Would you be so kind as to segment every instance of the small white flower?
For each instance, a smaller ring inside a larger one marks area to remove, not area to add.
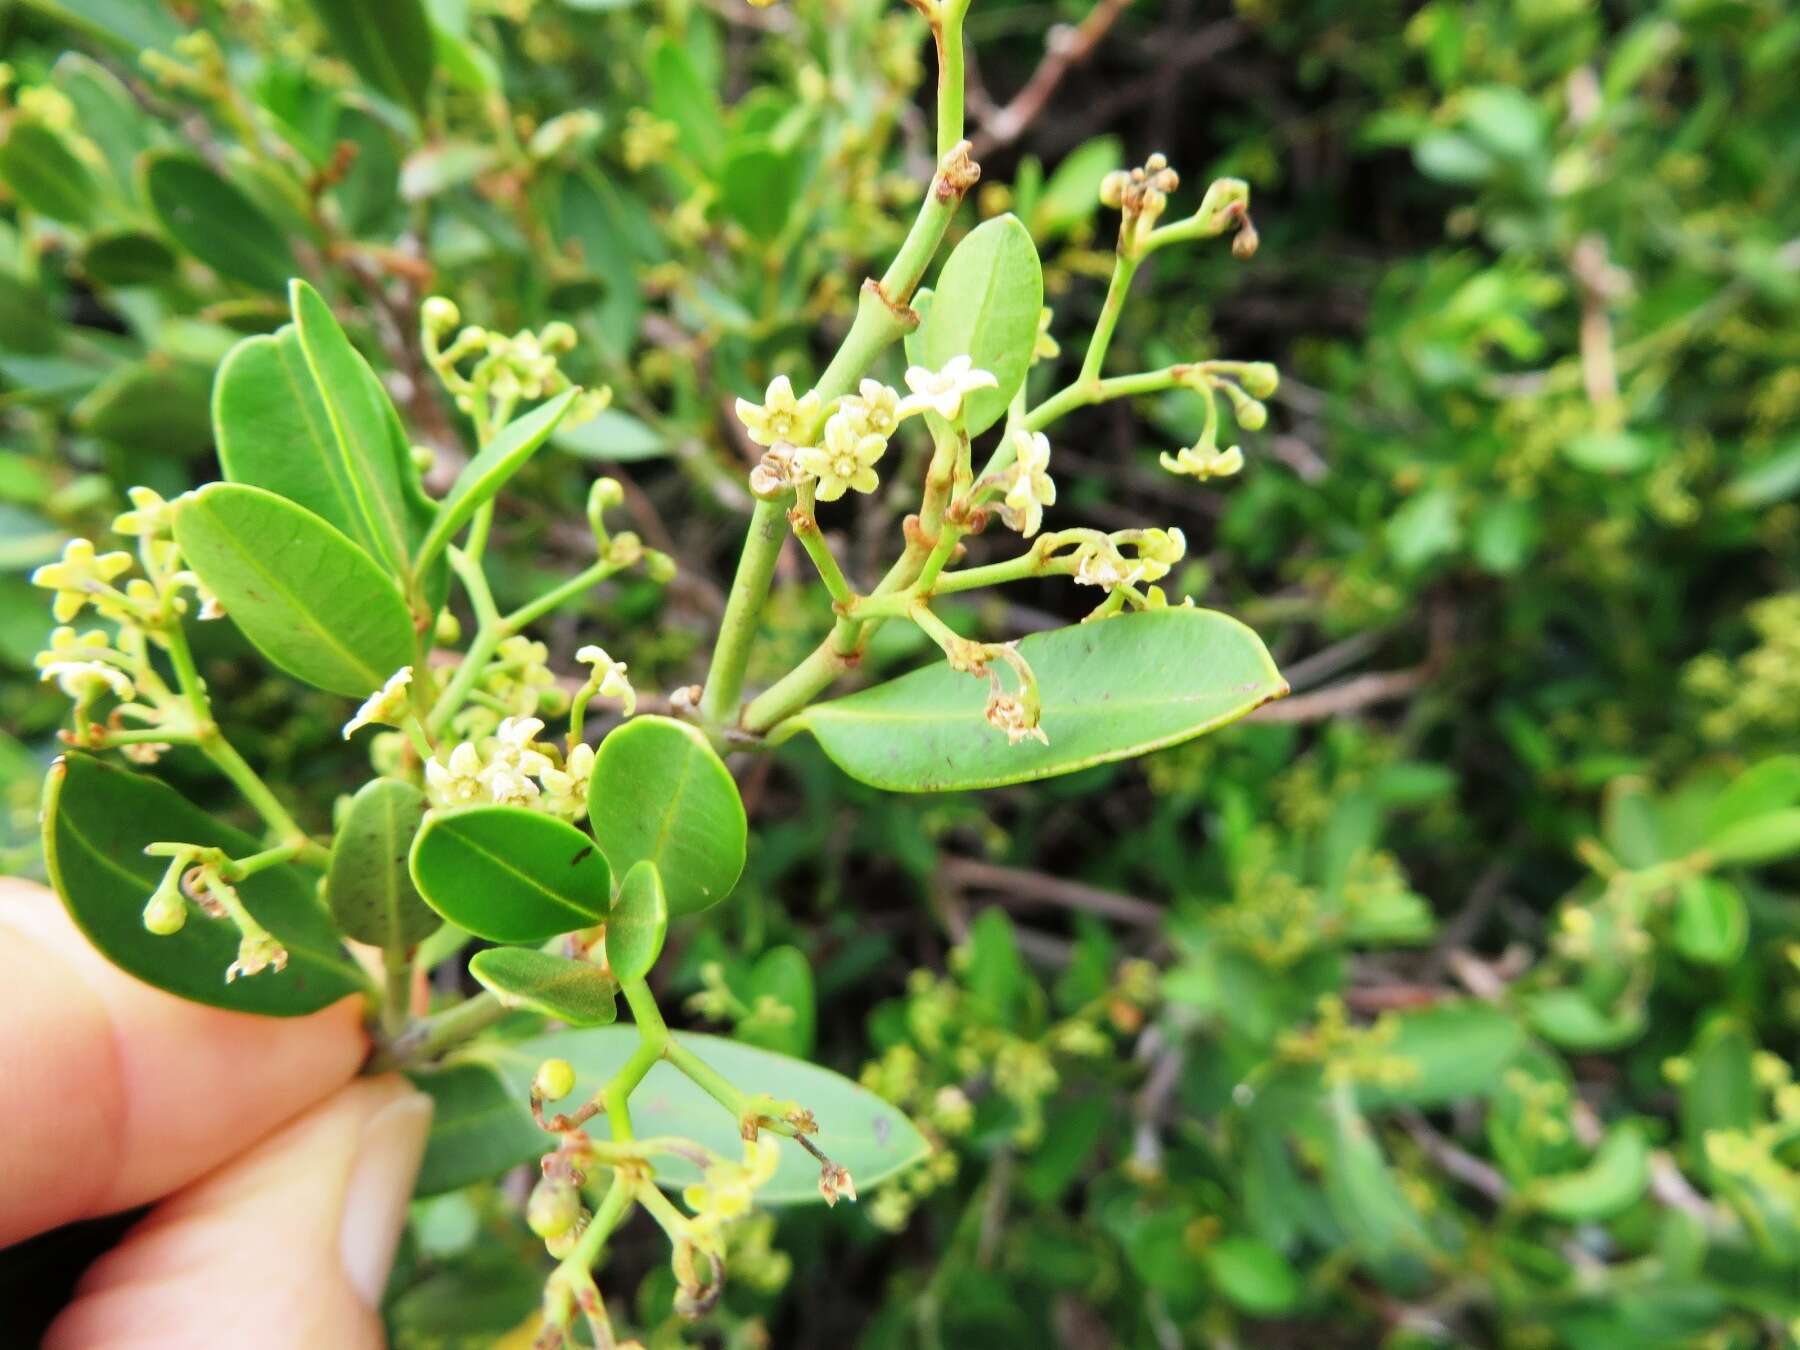
[[[887,440],[896,432],[901,418],[899,396],[896,390],[874,379],[861,379],[858,393],[843,398],[839,411],[849,417],[853,425],[864,434],[873,434]]]
[[[1096,545],[1083,549],[1078,558],[1077,568],[1073,579],[1079,584],[1097,586],[1110,591],[1120,584],[1134,584],[1143,577],[1141,568],[1128,566],[1122,555],[1107,541],[1104,546]]]
[[[954,421],[962,414],[965,395],[977,390],[998,387],[997,378],[988,371],[972,368],[972,358],[965,354],[951,357],[938,372],[933,372],[922,366],[912,366],[905,372],[905,382],[913,394],[901,403],[899,410],[901,417],[928,410],[949,421]]]
[[[629,717],[635,714],[637,696],[635,690],[628,680],[626,663],[613,660],[605,650],[597,645],[589,644],[579,649],[576,654],[576,660],[594,666],[590,682],[600,696],[620,700],[625,717]]]
[[[1006,525],[1029,539],[1040,530],[1044,508],[1056,502],[1056,488],[1047,471],[1050,449],[1046,435],[1017,428],[1012,434],[1016,457],[1011,482],[1003,500],[1001,515]]]
[[[594,767],[595,753],[591,746],[581,742],[571,750],[562,768],[545,770],[540,776],[543,793],[543,805],[550,812],[572,821],[582,819],[587,810],[589,784]]]
[[[161,495],[149,487],[135,486],[128,489],[127,494],[133,508],[115,518],[112,527],[116,533],[134,536],[156,536],[168,532],[172,518],[169,505]]]
[[[424,766],[427,789],[434,803],[442,807],[453,807],[477,803],[485,798],[485,786],[482,779],[482,761],[476,746],[468,741],[456,745],[449,754],[447,765],[435,758],[426,761]]]
[[[538,784],[532,780],[554,766],[549,757],[535,747],[534,742],[545,723],[534,717],[508,717],[501,722],[495,732],[495,743],[487,763],[480,771],[480,779],[491,801],[502,804],[515,804],[529,801],[539,795]]]
[[[388,678],[381,689],[372,694],[344,726],[342,732],[344,740],[348,740],[357,729],[369,725],[400,726],[410,704],[408,692],[412,677],[412,666],[402,667]]]
[[[859,432],[853,420],[841,411],[832,416],[826,424],[822,445],[801,450],[798,455],[799,465],[818,480],[816,495],[819,500],[832,501],[842,497],[847,489],[869,494],[877,488],[879,481],[873,467],[885,451],[887,443],[880,435]]]
[[[1186,447],[1173,455],[1165,452],[1158,457],[1165,471],[1181,476],[1190,476],[1201,482],[1236,475],[1244,466],[1244,457],[1240,447],[1232,446],[1222,451],[1213,446]]]
[[[1049,738],[1038,723],[1036,714],[1028,710],[1022,701],[1013,696],[996,691],[991,694],[984,715],[989,724],[1006,733],[1010,744],[1018,744],[1021,740],[1034,739],[1047,746]]]
[[[42,666],[41,681],[55,681],[64,694],[78,702],[87,702],[105,689],[121,700],[132,699],[136,691],[133,682],[122,672],[104,663],[92,661],[80,662],[60,661]]]
[[[778,441],[801,443],[807,440],[821,405],[817,391],[811,391],[796,400],[789,377],[782,375],[772,380],[766,390],[763,404],[759,406],[743,399],[736,400],[735,408],[752,441],[764,447],[772,446]]]

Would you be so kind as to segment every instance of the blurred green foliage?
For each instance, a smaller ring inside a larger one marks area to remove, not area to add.
[[[1105,172],[1164,150],[1192,185],[1226,172],[1251,181],[1263,246],[1254,261],[1171,249],[1148,263],[1118,340],[1120,369],[1248,351],[1280,360],[1285,382],[1241,478],[1217,496],[1155,470],[1197,422],[1189,394],[1084,413],[1055,442],[1064,502],[1148,506],[1194,541],[1180,588],[1266,633],[1297,695],[1217,738],[1037,787],[940,798],[881,798],[804,750],[750,766],[751,871],[729,905],[670,931],[671,993],[742,1040],[836,1065],[908,1111],[939,1147],[929,1162],[850,1209],[783,1212],[734,1234],[728,1295],[696,1328],[673,1317],[669,1274],[625,1236],[606,1285],[647,1344],[918,1345],[1769,1346],[1800,1342],[1800,593],[1800,13],[1778,0],[1462,0],[1109,4],[1101,38],[1022,127],[1000,110],[1045,58],[1048,25],[1086,19],[1090,6],[976,0],[969,35],[988,98],[970,101],[984,186],[959,228],[1010,207],[1033,226],[1058,313],[1092,314],[1111,255],[1096,193]],[[0,138],[0,769],[10,870],[34,872],[36,795],[62,704],[30,671],[50,622],[24,576],[147,483],[171,494],[209,475],[212,371],[238,336],[276,327],[295,270],[328,293],[447,475],[467,452],[424,370],[411,316],[434,291],[493,329],[574,323],[571,375],[616,390],[614,409],[557,438],[494,527],[495,573],[522,593],[585,545],[567,534],[596,471],[620,477],[637,529],[683,562],[672,589],[620,582],[561,625],[551,648],[565,665],[591,619],[640,635],[628,658],[641,688],[693,681],[747,501],[730,400],[818,364],[809,334],[847,319],[931,163],[922,22],[897,4],[430,0],[428,68],[389,61],[344,5],[282,0],[50,0],[0,8],[6,74]],[[388,1305],[396,1345],[525,1344],[543,1260],[507,1183],[420,1202]],[[269,680],[231,634],[209,633],[202,658],[247,753],[326,821],[344,764],[335,701]],[[771,606],[767,679],[807,651],[831,618],[797,583]],[[841,540],[853,571],[893,520],[875,497]],[[1026,589],[1006,620],[1049,624],[1057,593]],[[197,767],[175,751],[164,774],[203,796]],[[884,631],[871,666],[916,653]]]

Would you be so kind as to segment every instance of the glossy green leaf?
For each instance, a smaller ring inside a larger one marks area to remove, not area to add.
[[[143,193],[164,230],[186,251],[220,275],[269,292],[279,292],[299,268],[287,236],[244,191],[222,177],[198,157],[183,151],[155,152],[144,161],[140,169]]]
[[[1093,138],[1078,146],[1061,159],[1028,213],[1034,236],[1043,238],[1063,235],[1090,221],[1100,208],[1099,187],[1107,174],[1120,168],[1124,161],[1123,147],[1118,137],[1107,135]]]
[[[1524,1026],[1512,1015],[1483,1002],[1449,1003],[1396,1017],[1396,1039],[1382,1046],[1383,1057],[1406,1062],[1410,1067],[1404,1079],[1358,1084],[1358,1102],[1366,1109],[1395,1104],[1435,1107],[1487,1095],[1499,1086],[1503,1072],[1528,1045]]]
[[[176,257],[166,244],[154,235],[135,229],[93,235],[80,255],[80,266],[86,276],[100,285],[120,287],[157,284],[172,277],[176,267]]]
[[[984,719],[988,685],[941,662],[856,694],[810,707],[784,725],[813,732],[828,756],[854,778],[893,791],[951,791],[990,787],[1044,778],[1173,745],[1237,719],[1288,689],[1258,637],[1235,619],[1204,609],[1173,608],[1134,613],[1026,637],[1018,647],[1039,678],[1046,746],[1030,740],[1013,745]]]
[[[68,98],[75,110],[75,120],[82,136],[99,147],[106,160],[115,184],[125,190],[134,184],[137,158],[154,143],[155,128],[125,85],[109,68],[80,51],[68,50],[57,58],[52,74],[55,86]],[[146,47],[154,44],[147,42],[135,45]]]
[[[306,1015],[368,986],[360,970],[343,950],[314,893],[314,875],[292,864],[263,870],[240,883],[237,890],[247,909],[289,952],[287,967],[225,982],[225,972],[237,956],[241,934],[227,919],[212,919],[191,904],[185,925],[172,936],[154,936],[143,927],[142,910],[166,871],[167,860],[144,856],[143,849],[154,842],[181,842],[220,848],[236,858],[260,852],[264,845],[196,807],[164,783],[80,754],[69,754],[50,772],[44,811],[44,851],[50,878],[76,924],[110,961],[138,979],[190,1000],[238,1011],[281,1016]]]
[[[1256,1237],[1233,1236],[1224,1239],[1207,1248],[1203,1259],[1209,1274],[1221,1293],[1240,1310],[1256,1317],[1275,1317],[1292,1310],[1298,1302],[1302,1291],[1301,1279],[1280,1251]]]
[[[578,391],[570,388],[510,422],[466,465],[438,507],[418,552],[415,566],[421,569],[430,565],[483,503],[493,498],[499,490],[531,457],[564,417]]]
[[[641,715],[614,729],[599,746],[589,792],[589,810],[595,836],[616,874],[623,874],[645,859],[656,863],[671,916],[680,917],[700,912],[724,899],[736,883],[745,861],[747,825],[743,805],[731,773],[696,728],[667,718]]]
[[[645,978],[660,955],[666,938],[669,914],[667,902],[656,864],[647,859],[635,864],[625,873],[607,919],[605,943],[608,963],[619,982],[631,982]]]
[[[1640,1129],[1627,1121],[1611,1128],[1587,1166],[1574,1172],[1540,1180],[1532,1187],[1528,1197],[1537,1210],[1570,1222],[1598,1220],[1614,1216],[1641,1198],[1649,1183],[1649,1147]]]
[[[229,480],[268,490],[302,506],[343,532],[394,576],[405,576],[409,567],[410,467],[399,464],[396,453],[404,448],[380,437],[379,407],[368,407],[373,417],[362,419],[342,413],[347,401],[340,396],[338,417],[322,394],[295,326],[287,325],[274,334],[248,338],[236,345],[220,367],[213,391],[212,419],[221,466]],[[346,345],[323,364],[338,377],[361,360]]]
[[[1525,1003],[1527,1018],[1533,1030],[1553,1043],[1567,1049],[1592,1052],[1619,1048],[1642,1034],[1645,1019],[1642,1005],[1633,1001],[1620,1009],[1600,1010],[1578,989],[1562,988],[1546,990],[1528,997]]]
[[[497,1072],[485,1063],[465,1062],[410,1073],[414,1085],[433,1099],[434,1111],[421,1167],[413,1191],[420,1197],[445,1193],[497,1177],[513,1167],[550,1151],[555,1141],[534,1122],[528,1108],[513,1094]]]
[[[399,779],[379,778],[364,785],[353,797],[335,836],[326,887],[326,898],[338,927],[353,939],[388,950],[403,951],[413,948],[440,927],[443,921],[419,896],[409,873],[411,844],[424,820],[427,804],[423,793],[415,786]]]
[[[478,936],[503,943],[537,943],[566,932],[594,925],[606,917],[611,887],[609,865],[590,839],[565,821],[537,812],[507,806],[486,806],[431,816],[413,844],[411,870],[421,895],[445,918]]]
[[[334,45],[371,88],[418,113],[424,113],[426,96],[435,66],[433,32],[422,0],[309,0],[328,32]]]
[[[1762,865],[1800,854],[1800,806],[1771,811],[1739,821],[1715,833],[1707,842],[1706,851],[1716,863],[1727,865]]]
[[[1684,879],[1677,892],[1671,934],[1675,948],[1686,959],[1703,965],[1730,966],[1742,956],[1748,939],[1748,912],[1739,888],[1722,878],[1703,876]]]
[[[414,629],[401,593],[371,558],[331,524],[288,500],[256,487],[220,483],[181,498],[175,513],[175,537],[187,562],[249,640],[273,665],[310,684],[345,696],[366,697],[415,657]]]
[[[14,112],[0,118],[0,180],[25,207],[51,219],[79,226],[91,221],[95,204],[95,183],[86,168],[57,133],[27,114]]]
[[[371,555],[385,562],[398,578],[426,569],[409,567],[410,545],[424,534],[435,509],[424,496],[410,454],[409,441],[395,407],[371,367],[351,343],[323,298],[306,281],[294,280],[289,288],[295,335],[330,430],[324,444],[312,452],[338,464],[325,470],[342,502],[339,509],[363,522],[355,537],[376,542]],[[308,401],[306,392],[289,389],[269,394],[271,410],[286,400]],[[314,418],[317,408],[308,402],[306,417]],[[287,409],[276,415],[291,419],[296,413]],[[291,351],[283,355],[284,365],[291,365]],[[313,437],[324,435],[316,426],[310,430]]]
[[[560,426],[551,436],[550,441],[557,449],[584,459],[607,462],[633,462],[670,455],[673,447],[666,435],[638,418],[615,409],[607,409],[592,418],[572,426]]]
[[[1035,247],[1025,227],[1011,214],[984,222],[965,237],[952,252],[936,282],[931,307],[917,333],[916,349],[923,364],[935,370],[957,355],[969,354],[975,368],[993,373],[999,387],[970,394],[964,411],[969,432],[976,435],[999,420],[1024,380],[1035,344],[1043,301],[1043,279]]]
[[[727,1080],[746,1089],[793,1101],[812,1111],[821,1127],[812,1139],[827,1156],[850,1171],[859,1193],[869,1194],[877,1183],[926,1155],[929,1145],[903,1113],[848,1079],[816,1065],[715,1036],[677,1032],[677,1039]],[[637,1028],[624,1025],[587,1031],[555,1033],[517,1044],[484,1046],[469,1051],[469,1059],[495,1065],[523,1110],[532,1080],[541,1061],[552,1056],[567,1059],[578,1072],[572,1100],[582,1100],[596,1092],[638,1047]],[[734,1161],[743,1154],[736,1120],[720,1104],[666,1062],[659,1062],[630,1099],[634,1131],[641,1137],[673,1136],[692,1140]],[[775,1177],[757,1194],[759,1204],[819,1203],[819,1165],[793,1140],[779,1139],[780,1161]],[[673,1190],[699,1180],[699,1168],[682,1159],[664,1158],[657,1162],[658,1183]],[[589,1125],[599,1138],[607,1137],[602,1119]]]
[[[772,1004],[774,1010],[766,1015],[760,1012],[737,1027],[735,1038],[774,1052],[800,1057],[810,1056],[814,1049],[817,1015],[815,986],[811,964],[800,950],[791,946],[777,946],[763,953],[751,968],[739,991],[753,1011]]]
[[[498,947],[481,951],[470,960],[470,974],[509,1007],[527,1008],[581,1028],[612,1024],[616,1019],[619,982],[597,965],[523,947]]]

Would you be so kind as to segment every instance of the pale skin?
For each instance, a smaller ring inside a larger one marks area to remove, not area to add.
[[[400,1077],[356,1078],[368,1048],[357,998],[297,1020],[254,1017],[192,1004],[138,983],[106,962],[75,929],[52,893],[29,883],[0,878],[0,1075],[6,1106],[0,1113],[0,1247],[71,1221],[153,1204],[117,1247],[92,1265],[43,1342],[49,1350],[129,1344],[135,1347],[380,1347],[384,1342],[378,1309],[429,1127],[430,1101]]]

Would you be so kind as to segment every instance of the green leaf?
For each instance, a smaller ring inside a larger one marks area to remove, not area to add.
[[[1760,865],[1780,860],[1800,853],[1800,806],[1765,813],[1733,824],[1717,832],[1709,839],[1705,850],[1716,863],[1727,865]]]
[[[1649,1184],[1649,1148],[1641,1130],[1627,1121],[1614,1126],[1604,1138],[1589,1164],[1578,1171],[1540,1180],[1528,1190],[1528,1199],[1536,1209],[1569,1222],[1597,1220],[1614,1216],[1640,1199]]]
[[[180,499],[174,518],[174,533],[184,558],[253,645],[278,669],[317,687],[348,696],[365,698],[415,657],[414,627],[399,591],[372,559],[336,528],[305,509],[260,488],[218,482]]]
[[[421,571],[432,563],[481,504],[491,499],[543,443],[563,418],[578,391],[569,389],[510,422],[466,465],[440,504],[419,549],[415,566]]]
[[[380,0],[380,4],[362,0],[311,0],[311,5],[330,34],[333,43],[371,88],[422,115],[435,63],[431,24],[421,0]]]
[[[341,502],[335,509],[362,522],[352,537],[374,541],[371,555],[385,563],[398,578],[425,573],[426,566],[410,567],[410,545],[424,534],[435,509],[423,496],[411,459],[408,439],[395,407],[371,367],[351,343],[317,290],[297,279],[289,287],[295,334],[319,402],[313,403],[298,385],[270,392],[263,413],[291,421],[298,414],[292,403],[304,403],[312,452],[321,462],[316,472],[324,475]],[[283,364],[296,377],[291,349],[281,353]],[[323,408],[326,426],[319,427],[316,413]],[[265,461],[259,472],[271,472]]]
[[[1630,1042],[1643,1032],[1645,1019],[1641,1003],[1631,1003],[1620,1009],[1602,1011],[1577,989],[1562,988],[1548,990],[1526,997],[1526,1018],[1534,1031],[1564,1049],[1593,1052],[1616,1049]]]
[[[743,998],[754,1010],[764,999],[773,1003],[785,1016],[754,1016],[737,1027],[734,1038],[771,1051],[802,1058],[812,1055],[816,1034],[816,997],[811,964],[798,948],[782,945],[764,952],[751,969],[741,988]]]
[[[1679,1085],[1681,1132],[1693,1164],[1703,1175],[1712,1169],[1704,1148],[1707,1134],[1722,1130],[1749,1130],[1758,1118],[1760,1093],[1754,1076],[1757,1045],[1749,1028],[1736,1018],[1719,1015],[1709,1019],[1683,1057],[1686,1071]]]
[[[1326,1195],[1332,1214],[1344,1230],[1353,1248],[1372,1261],[1386,1263],[1408,1248],[1423,1246],[1427,1238],[1419,1215],[1396,1180],[1366,1119],[1356,1109],[1347,1086],[1333,1093],[1328,1104],[1323,1165]]]
[[[1275,1317],[1290,1311],[1298,1304],[1302,1289],[1300,1278],[1283,1255],[1267,1243],[1252,1236],[1233,1236],[1221,1240],[1206,1250],[1204,1259],[1209,1275],[1227,1299],[1242,1311],[1258,1317]]]
[[[564,821],[537,812],[506,806],[487,806],[430,816],[412,847],[411,872],[422,896],[445,918],[480,937],[502,943],[537,943],[566,932],[591,926],[606,918],[611,886],[607,861],[588,837]]]
[[[589,792],[589,811],[596,839],[615,873],[624,874],[642,860],[655,862],[672,918],[698,913],[723,900],[734,887],[745,862],[747,824],[741,799],[732,775],[697,729],[665,717],[639,716],[614,729],[599,746]]]
[[[669,916],[668,906],[656,864],[648,859],[635,864],[625,873],[606,923],[606,960],[620,982],[644,980],[661,953],[666,936]]]
[[[1011,214],[988,220],[972,231],[955,247],[937,279],[930,309],[917,332],[916,349],[923,364],[935,370],[956,355],[969,354],[975,367],[995,375],[999,387],[970,394],[965,405],[966,426],[972,436],[999,420],[1023,382],[1034,350],[1043,300],[1043,281],[1037,253],[1027,229]]]
[[[166,871],[167,860],[144,856],[147,844],[168,841],[220,848],[237,858],[262,851],[260,842],[216,820],[161,782],[104,763],[86,755],[69,754],[50,771],[44,811],[43,841],[49,877],[75,922],[104,956],[137,979],[192,1001],[243,1012],[282,1016],[306,1015],[368,987],[361,971],[346,955],[313,894],[314,875],[292,865],[268,868],[237,884],[246,909],[289,951],[287,966],[227,983],[224,974],[236,957],[241,934],[228,919],[212,919],[191,905],[185,926],[169,937],[153,935],[143,927],[142,910]]]
[[[1744,953],[1748,936],[1748,912],[1742,895],[1736,886],[1720,878],[1703,876],[1686,878],[1679,887],[1674,912],[1672,935],[1674,947],[1686,959],[1700,964],[1724,967],[1735,963]]]
[[[1118,137],[1107,135],[1088,140],[1062,158],[1029,212],[1034,237],[1049,238],[1065,234],[1090,221],[1100,206],[1099,190],[1105,176],[1123,164],[1123,149]]]
[[[519,947],[496,947],[479,952],[469,961],[470,974],[509,1007],[522,1007],[551,1016],[578,1028],[606,1025],[616,1022],[619,981],[595,964]]]
[[[299,332],[290,324],[274,334],[251,337],[235,345],[220,367],[213,391],[213,428],[221,465],[229,480],[268,490],[302,506],[343,532],[392,574],[403,579],[409,571],[409,468],[398,463],[393,443],[372,442],[354,433],[369,423],[333,414],[309,365]],[[340,351],[325,366],[339,375],[345,368]]]
[[[1634,472],[1647,466],[1655,456],[1655,447],[1644,437],[1625,430],[1589,432],[1572,438],[1563,444],[1564,455],[1574,464],[1591,472],[1617,474]]]
[[[1464,1001],[1397,1016],[1397,1038],[1382,1047],[1383,1057],[1408,1062],[1415,1071],[1402,1081],[1359,1084],[1357,1097],[1364,1109],[1400,1104],[1431,1108],[1486,1095],[1499,1087],[1502,1073],[1528,1045],[1524,1027],[1511,1015],[1488,1004]]]
[[[338,111],[333,136],[336,141],[356,146],[356,155],[333,191],[351,233],[360,237],[373,237],[388,228],[400,204],[399,181],[402,161],[399,145],[387,124],[361,107],[345,103]]]
[[[29,6],[80,29],[92,37],[108,42],[122,52],[137,53],[149,48],[168,48],[186,31],[160,0],[26,0]]]
[[[923,792],[986,788],[1048,777],[1174,745],[1232,721],[1288,690],[1259,638],[1237,620],[1205,609],[1173,608],[1135,613],[1025,637],[1018,647],[1039,678],[1046,746],[1029,740],[1016,745],[985,722],[987,684],[940,663],[835,701],[813,705],[784,725],[813,732],[828,756],[852,777],[888,790]]]
[[[92,219],[96,192],[92,176],[58,134],[40,122],[16,111],[0,119],[0,178],[23,205],[43,216],[69,224],[84,225]]]
[[[285,234],[243,191],[219,175],[198,157],[183,151],[152,152],[140,168],[143,195],[166,232],[187,252],[222,276],[269,292],[279,292],[299,267]]]
[[[153,234],[135,230],[124,230],[91,236],[80,256],[80,267],[86,276],[99,285],[120,287],[158,284],[173,275],[178,260],[167,245]]]
[[[732,1084],[794,1102],[812,1111],[821,1127],[811,1140],[835,1162],[849,1170],[860,1193],[866,1194],[879,1182],[926,1155],[930,1147],[903,1113],[848,1079],[816,1065],[715,1036],[677,1032],[676,1039]],[[517,1044],[483,1046],[469,1052],[470,1058],[494,1064],[523,1110],[538,1066],[545,1058],[563,1057],[577,1070],[575,1101],[593,1095],[635,1051],[640,1041],[636,1027],[617,1026],[581,1032],[555,1033]],[[639,1137],[681,1137],[734,1160],[743,1151],[735,1118],[665,1060],[655,1065],[630,1101],[634,1128]],[[779,1139],[780,1161],[775,1177],[756,1195],[760,1204],[820,1203],[818,1164],[793,1140]],[[698,1167],[684,1159],[658,1159],[657,1184],[673,1191],[701,1179]],[[596,1121],[597,1137],[605,1137],[605,1123]]]
[[[785,227],[802,185],[800,163],[795,155],[778,150],[764,138],[756,137],[734,142],[726,156],[719,174],[720,202],[725,212],[758,241],[767,242],[776,238]]]
[[[690,54],[674,39],[666,36],[657,43],[647,63],[651,86],[651,107],[658,117],[676,125],[680,148],[702,168],[711,170],[717,167],[724,151],[724,127],[717,98],[711,85],[701,77]]]
[[[461,1062],[440,1069],[410,1073],[413,1084],[432,1098],[435,1107],[414,1194],[421,1197],[446,1193],[495,1177],[515,1166],[550,1151],[553,1141],[534,1121],[528,1108],[515,1097],[493,1067],[483,1063]]]
[[[1800,754],[1784,754],[1766,758],[1737,776],[1713,801],[1706,818],[1705,834],[1712,835],[1755,817],[1800,804]]]
[[[632,462],[661,457],[671,453],[671,443],[663,433],[630,414],[607,408],[594,417],[572,426],[561,426],[550,436],[551,443],[558,449],[583,459],[607,462]]]
[[[409,856],[412,842],[423,822],[428,803],[419,788],[399,779],[379,778],[364,785],[353,797],[335,836],[326,887],[327,901],[339,929],[355,940],[390,951],[408,951],[440,928],[443,920],[420,899],[409,872]]]

